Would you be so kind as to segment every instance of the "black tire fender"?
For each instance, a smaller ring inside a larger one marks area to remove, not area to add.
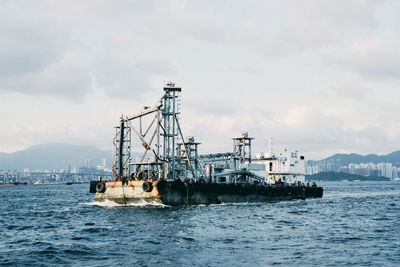
[[[148,181],[144,182],[142,185],[142,188],[144,192],[151,192],[153,190],[153,186],[151,182],[146,182]]]
[[[164,193],[168,191],[168,187],[169,185],[167,181],[163,180],[159,180],[156,184],[157,191],[160,193]]]
[[[105,183],[99,182],[96,184],[96,192],[99,193],[103,193],[107,190],[106,189]]]

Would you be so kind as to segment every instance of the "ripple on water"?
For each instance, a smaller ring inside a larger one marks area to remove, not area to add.
[[[91,251],[84,250],[70,249],[66,249],[63,251],[65,254],[76,255],[81,256],[86,255],[90,255],[91,253]]]
[[[104,232],[108,230],[107,228],[93,227],[89,227],[91,228],[86,228],[82,229],[82,232],[91,233],[97,233]]]

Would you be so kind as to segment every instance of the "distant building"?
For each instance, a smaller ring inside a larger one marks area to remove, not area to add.
[[[393,168],[392,163],[385,163],[385,167],[386,177],[391,178],[393,178]]]
[[[357,168],[354,170],[354,174],[362,176],[369,176],[369,172],[367,168]]]
[[[349,164],[348,169],[349,167],[349,172],[352,174],[354,174],[355,168],[355,164]]]
[[[381,170],[370,170],[370,175],[373,176],[382,176],[382,174]]]
[[[377,164],[377,169],[381,171],[383,177],[393,178],[393,168],[392,163],[381,163]]]
[[[347,167],[340,167],[338,170],[338,172],[346,173],[350,173],[350,169]]]
[[[91,159],[86,159],[85,162],[84,167],[87,168],[91,168],[92,166]]]
[[[400,168],[396,167],[393,167],[393,173],[392,174],[393,178],[399,178],[400,174]]]
[[[306,164],[306,174],[309,175],[315,174],[321,172],[319,166],[312,161],[307,161]]]

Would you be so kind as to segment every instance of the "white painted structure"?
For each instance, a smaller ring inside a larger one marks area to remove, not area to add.
[[[301,156],[298,151],[290,152],[286,150],[282,153],[276,155],[272,152],[266,153],[263,155],[257,155],[255,159],[252,160],[252,165],[263,165],[266,169],[263,171],[257,171],[256,169],[252,170],[257,173],[257,175],[265,177],[268,184],[273,184],[281,182],[290,184],[299,183],[305,183],[305,158],[302,154]]]

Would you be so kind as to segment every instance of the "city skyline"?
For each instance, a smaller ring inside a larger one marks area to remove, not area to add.
[[[400,178],[400,163],[396,164],[398,166],[394,166],[392,163],[384,162],[378,163],[366,162],[357,164],[355,163],[351,163],[347,165],[339,164],[335,164],[335,162],[331,162],[318,162],[317,164],[310,162],[306,165],[306,174],[310,175],[319,173],[323,172],[332,171],[340,173],[345,173],[354,174],[367,177],[370,176],[374,176],[391,178]]]

